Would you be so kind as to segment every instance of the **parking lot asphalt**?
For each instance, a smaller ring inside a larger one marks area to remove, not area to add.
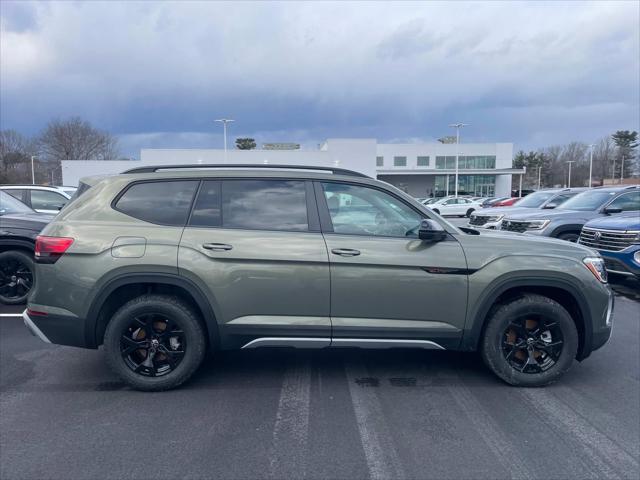
[[[193,380],[178,390],[160,393],[141,393],[128,389],[106,368],[103,352],[48,345],[29,334],[18,317],[0,317],[0,479],[183,478],[634,478],[640,477],[640,305],[635,283],[618,288],[612,340],[584,362],[576,364],[557,384],[543,389],[520,389],[507,386],[485,369],[477,355],[448,352],[386,350],[262,350],[222,353],[204,365]],[[20,309],[3,308],[3,315]]]

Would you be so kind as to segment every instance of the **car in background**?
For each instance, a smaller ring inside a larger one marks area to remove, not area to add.
[[[583,227],[578,243],[597,250],[603,258],[608,273],[627,276],[634,276],[640,280],[640,212],[635,212],[596,219],[589,222]]]
[[[511,197],[489,197],[479,205],[483,208],[488,208],[492,206],[493,204]]]
[[[467,198],[459,197],[447,197],[425,205],[426,207],[431,209],[434,212],[443,216],[452,215],[463,217],[469,217],[476,209],[480,208],[479,202],[475,202]]]
[[[67,204],[72,195],[63,190],[63,187],[58,187],[35,185],[1,185],[0,190],[4,191],[39,213],[56,214]]]
[[[471,214],[468,226],[474,228],[497,229],[506,215],[511,215],[517,213],[525,213],[533,209],[553,209],[560,205],[570,198],[586,190],[586,188],[582,187],[580,188],[550,189],[541,190],[522,198],[511,207],[498,207],[494,209],[486,210],[479,210]]]
[[[57,188],[68,194],[71,198],[75,194],[78,189],[78,187],[76,186],[59,186],[55,187]]]
[[[508,197],[504,199],[491,204],[491,207],[506,207],[514,205],[515,202],[519,201],[522,197]]]
[[[503,219],[500,230],[552,237],[573,242],[577,242],[584,225],[591,220],[625,212],[640,212],[640,184],[632,186],[602,187],[590,189],[575,196],[551,211],[537,210],[531,212],[509,215]]]
[[[36,237],[53,217],[53,215],[39,214],[21,202],[0,189],[0,303],[9,305],[25,303],[26,299],[34,284],[34,247]]]
[[[432,197],[430,198],[425,199],[419,203],[421,203],[424,205],[428,205],[436,202],[442,199],[443,198],[437,197]]]

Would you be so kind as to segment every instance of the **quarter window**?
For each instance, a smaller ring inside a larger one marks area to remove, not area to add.
[[[224,180],[222,184],[222,227],[227,228],[237,228],[261,230],[304,231],[309,230],[307,213],[305,181],[292,180]]]
[[[408,206],[391,195],[376,189],[362,186],[327,182],[322,185],[333,227],[334,233],[376,236],[408,237],[417,238],[417,228],[420,224],[422,217]]]
[[[116,209],[128,215],[148,222],[166,225],[181,226],[185,225],[193,197],[199,181],[164,181],[162,182],[150,182],[134,184],[126,190],[116,204]]]

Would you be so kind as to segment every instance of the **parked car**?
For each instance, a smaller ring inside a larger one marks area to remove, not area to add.
[[[604,259],[606,269],[610,273],[627,276],[634,276],[640,280],[640,212],[635,211],[631,213],[610,216],[589,221],[583,228],[578,243],[597,250]]]
[[[491,197],[481,202],[481,207],[483,208],[487,208],[492,206],[493,204],[511,197]]]
[[[0,304],[21,304],[25,302],[34,282],[34,264],[33,255],[36,236],[53,216],[49,215],[39,214],[13,197],[0,190]]]
[[[0,189],[16,198],[37,212],[41,213],[56,214],[67,204],[72,195],[68,193],[61,187],[57,187],[34,185],[1,185]]]
[[[428,205],[436,202],[442,199],[443,198],[433,197],[432,198],[424,199],[421,203],[424,205]]]
[[[518,197],[509,197],[502,200],[495,202],[491,204],[491,207],[508,207],[513,205],[522,198]]]
[[[463,197],[447,197],[425,205],[426,207],[431,209],[436,213],[444,216],[453,215],[463,217],[469,217],[476,209],[480,208],[479,203]]]
[[[503,220],[500,229],[508,231],[553,237],[573,242],[577,242],[583,226],[590,220],[624,212],[640,211],[640,185],[630,186],[604,187],[590,189],[575,196],[551,211],[535,211],[510,215]]]
[[[585,188],[567,188],[563,189],[547,189],[538,191],[522,198],[511,207],[498,207],[494,209],[486,210],[481,209],[472,213],[468,225],[473,228],[498,229],[502,221],[505,216],[520,213],[525,213],[531,211],[530,209],[553,209],[560,205],[570,198],[587,189]]]
[[[57,186],[56,188],[60,189],[61,190],[71,197],[73,197],[78,188],[79,187],[73,186]]]
[[[190,378],[210,350],[268,347],[370,347],[479,351],[487,366],[499,377],[511,385],[540,386],[555,381],[574,363],[602,346],[610,336],[613,301],[602,259],[592,250],[579,245],[536,238],[456,228],[397,188],[352,171],[323,167],[263,165],[234,170],[226,166],[139,167],[119,175],[84,179],[79,194],[44,230],[36,241],[37,281],[23,317],[28,328],[44,341],[93,349],[103,344],[107,362],[124,382],[140,390],[163,390],[175,387]]]

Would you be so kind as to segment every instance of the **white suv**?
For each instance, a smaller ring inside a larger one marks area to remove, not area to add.
[[[480,204],[478,201],[474,201],[468,198],[458,197],[459,198],[451,197],[447,197],[424,206],[441,215],[454,215],[462,217],[469,217],[476,209],[480,208]]]
[[[57,214],[72,196],[60,187],[55,187],[35,185],[2,185],[0,189],[4,191],[38,212],[42,213]]]

